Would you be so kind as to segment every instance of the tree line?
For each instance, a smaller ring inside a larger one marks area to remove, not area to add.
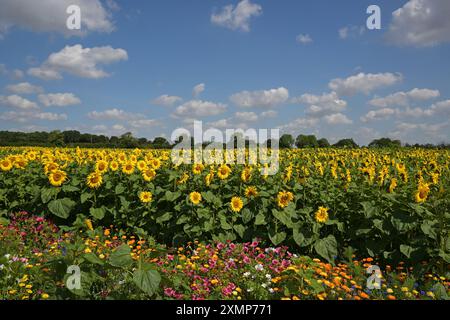
[[[55,130],[50,132],[39,131],[33,132],[22,132],[0,131],[0,146],[35,146],[50,147],[54,146],[63,147],[74,147],[111,148],[144,148],[167,149],[171,148],[180,142],[180,137],[173,145],[165,137],[157,137],[152,140],[145,138],[135,138],[130,131],[119,136],[109,136],[84,133],[74,130],[63,131]],[[326,138],[317,139],[316,135],[306,135],[300,134],[295,138],[290,134],[283,134],[278,141],[280,148],[326,148],[330,147],[347,148],[359,148],[360,146],[351,138],[342,139],[331,145]],[[374,139],[367,147],[376,148],[399,148],[403,145],[400,140],[393,140],[389,138]],[[450,149],[450,144],[441,143],[437,145],[433,144],[404,144],[405,147],[430,148]],[[268,146],[271,146],[275,142],[269,139]],[[203,142],[203,148],[212,142]],[[246,139],[245,145],[249,146],[249,141]],[[193,137],[191,138],[192,147],[194,145]]]

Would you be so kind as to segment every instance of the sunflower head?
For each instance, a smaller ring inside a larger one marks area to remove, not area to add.
[[[123,164],[122,168],[122,172],[128,175],[131,175],[134,171],[135,168],[133,162],[129,161],[124,164]]]
[[[204,167],[204,165],[200,163],[195,163],[197,164],[194,164],[192,169],[193,173],[197,175],[201,173],[203,171]]]
[[[140,201],[143,203],[148,203],[152,201],[152,193],[147,191],[142,191],[144,192],[140,192],[139,197]]]
[[[243,202],[241,198],[236,196],[234,197],[232,197],[230,204],[231,210],[235,212],[240,212],[243,207]]]
[[[189,198],[192,204],[197,205],[201,202],[202,198],[201,194],[198,192],[194,191],[190,193]]]
[[[103,181],[103,179],[101,173],[95,171],[87,176],[87,184],[89,188],[94,189],[100,187]]]
[[[280,208],[284,208],[289,205],[289,204],[294,198],[292,193],[288,191],[287,192],[283,191],[280,191],[277,196],[277,203]]]
[[[112,171],[114,172],[118,170],[119,168],[119,163],[116,161],[111,161],[109,166],[111,170]]]
[[[2,171],[9,171],[11,170],[13,166],[12,162],[8,159],[4,159],[0,161],[0,167]]]
[[[329,217],[328,212],[329,209],[324,207],[319,207],[315,214],[315,220],[320,223],[324,223],[328,221]]]
[[[245,192],[245,196],[248,198],[256,197],[258,194],[256,187],[252,186],[250,186],[246,188]]]
[[[419,203],[425,202],[428,196],[430,189],[428,184],[424,183],[420,183],[417,190],[415,197],[416,202]]]
[[[224,164],[223,164],[218,168],[217,174],[218,176],[221,180],[227,179],[231,172],[230,166],[229,168],[228,165]]]
[[[142,175],[145,181],[149,182],[149,181],[153,180],[156,175],[156,173],[153,169],[147,168],[142,173]]]
[[[64,171],[58,170],[57,170],[50,173],[48,179],[49,177],[49,180],[50,184],[56,187],[58,187],[60,186],[66,181],[67,175]]]
[[[109,166],[107,162],[103,160],[99,160],[96,164],[95,166],[95,170],[103,174],[104,173],[107,171]]]

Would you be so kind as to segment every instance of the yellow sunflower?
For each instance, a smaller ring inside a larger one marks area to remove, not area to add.
[[[287,191],[288,192],[282,191],[280,191],[277,196],[277,203],[279,207],[284,208],[289,205],[289,204],[294,198],[293,194],[291,192]]]
[[[52,186],[58,187],[60,186],[66,181],[67,175],[64,171],[58,170],[57,170],[50,173],[48,179]]]
[[[112,171],[114,172],[118,170],[119,168],[119,163],[116,161],[111,161],[109,166]]]
[[[325,223],[327,222],[329,218],[328,211],[330,209],[323,207],[319,207],[315,214],[315,220],[320,223]]]
[[[135,167],[134,169],[134,164],[130,161],[126,162],[122,167],[122,172],[128,175],[131,175],[134,171]]]
[[[149,181],[153,180],[156,175],[156,173],[153,169],[147,168],[142,173],[142,175],[145,181],[149,182]]]
[[[99,160],[96,164],[94,169],[102,174],[106,172],[107,171],[109,166],[107,162],[103,160]]]
[[[420,183],[418,187],[418,189],[415,196],[416,202],[419,203],[425,202],[427,198],[430,191],[429,185],[425,183]]]
[[[140,201],[143,203],[148,203],[152,201],[152,193],[147,191],[142,191],[144,192],[140,192],[139,197]]]
[[[161,161],[157,158],[151,160],[151,165],[155,170],[159,169],[161,165]]]
[[[389,193],[392,193],[397,186],[398,185],[397,183],[397,179],[395,178],[393,178],[390,183],[388,190]]]
[[[252,186],[250,186],[245,189],[245,195],[247,198],[256,197],[258,195],[258,191],[257,191],[256,187]]]
[[[87,183],[88,187],[94,189],[100,187],[103,181],[102,175],[99,172],[95,171],[87,176]]]
[[[219,168],[217,172],[218,177],[222,180],[227,179],[231,172],[231,169],[226,164],[222,164]]]
[[[199,204],[201,202],[202,198],[201,194],[198,192],[194,192],[196,191],[192,192],[191,192],[189,196],[190,201],[195,205]]]
[[[241,176],[241,180],[246,183],[251,179],[251,177],[252,169],[249,167],[247,167],[242,171]]]
[[[140,159],[137,163],[137,166],[138,170],[142,172],[147,169],[147,165],[145,161],[141,160]]]
[[[2,171],[8,171],[12,169],[13,165],[11,161],[7,159],[4,159],[0,161],[0,167]]]
[[[235,212],[240,212],[243,207],[243,202],[241,198],[236,196],[232,198],[230,204],[231,210]]]
[[[202,173],[201,172],[203,171],[204,167],[204,165],[200,163],[196,163],[198,164],[194,164],[192,169],[193,173],[197,175]]]

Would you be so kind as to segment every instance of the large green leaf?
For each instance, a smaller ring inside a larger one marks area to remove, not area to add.
[[[285,240],[286,236],[286,233],[284,232],[279,232],[275,234],[273,234],[273,235],[269,233],[269,237],[273,244],[276,246],[278,245]]]
[[[106,211],[104,207],[100,207],[102,208],[90,208],[90,212],[91,216],[98,220],[100,220],[104,218],[105,214]]]
[[[133,281],[142,291],[146,292],[149,296],[153,296],[156,292],[158,290],[161,279],[160,275],[157,270],[153,270],[146,266],[135,271],[133,275]]]
[[[41,194],[41,199],[44,204],[48,203],[51,199],[55,198],[55,196],[59,193],[60,189],[59,188],[51,187],[53,188],[48,188],[42,189]]]
[[[68,198],[64,198],[62,199],[52,200],[48,205],[48,210],[49,208],[50,212],[59,217],[66,219],[69,217],[71,210],[72,210],[76,203],[72,200]]]
[[[315,251],[322,257],[329,261],[329,262],[333,262],[335,258],[337,255],[337,242],[334,236],[333,235],[329,235],[328,237],[321,239],[317,240],[314,246]]]
[[[130,248],[127,244],[123,244],[114,251],[111,255],[109,259],[109,261],[112,266],[119,267],[124,267],[128,266],[132,264],[133,260],[131,256],[131,252]]]

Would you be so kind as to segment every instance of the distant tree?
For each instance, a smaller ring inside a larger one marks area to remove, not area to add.
[[[315,135],[304,135],[300,134],[296,139],[295,144],[298,148],[317,147],[319,146],[317,139]]]
[[[48,143],[52,145],[58,146],[62,146],[64,143],[64,137],[61,131],[57,130],[53,130],[55,131],[51,131],[48,136]]]
[[[368,146],[371,147],[378,147],[376,148],[385,147],[389,147],[387,148],[396,147],[401,147],[401,141],[399,140],[392,140],[389,138],[379,138],[381,139],[376,139],[371,142]]]
[[[71,130],[67,131],[62,131],[64,143],[66,144],[73,143],[77,143],[80,141],[81,133],[78,131],[74,130]]]
[[[292,148],[292,145],[293,147],[295,141],[294,140],[293,136],[289,134],[283,134],[279,140],[279,147],[282,148]]]
[[[168,140],[163,137],[157,137],[153,140],[152,145],[155,148],[170,148],[171,146]]]
[[[330,145],[327,139],[326,138],[322,138],[318,140],[318,146],[321,148],[325,148],[330,146]]]
[[[342,139],[333,145],[335,147],[356,148],[360,147],[355,143],[353,139]]]

